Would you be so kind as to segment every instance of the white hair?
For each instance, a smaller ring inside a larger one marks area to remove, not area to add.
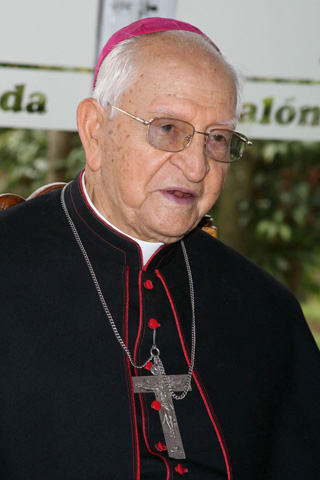
[[[137,53],[139,50],[141,42],[145,43],[155,40],[160,36],[171,38],[186,54],[191,55],[195,49],[200,49],[205,53],[213,56],[215,60],[220,62],[234,81],[237,94],[236,117],[238,118],[240,114],[244,82],[244,77],[239,68],[234,65],[224,57],[208,39],[196,33],[177,30],[178,31],[167,31],[132,37],[118,44],[104,59],[100,67],[92,97],[96,99],[102,106],[106,107],[108,103],[116,104],[119,98],[135,81],[139,72],[137,58]]]

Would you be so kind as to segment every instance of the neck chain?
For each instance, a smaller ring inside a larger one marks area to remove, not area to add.
[[[132,366],[137,369],[141,369],[145,367],[148,362],[152,361],[151,373],[162,375],[171,396],[177,400],[181,400],[187,395],[191,382],[195,359],[196,341],[195,309],[194,292],[192,274],[185,246],[183,240],[180,241],[188,275],[192,314],[192,319],[191,338],[192,336],[190,362],[185,387],[182,394],[178,395],[174,392],[168,380],[160,355],[160,351],[156,344],[156,329],[153,330],[153,344],[150,350],[150,357],[141,365],[136,365],[133,360],[131,353],[121,337],[105,300],[91,263],[74,223],[69,213],[65,200],[65,192],[67,185],[65,185],[62,190],[60,199],[62,207],[74,236],[77,243],[82,253],[87,265],[101,303],[114,334],[117,340],[126,354]]]

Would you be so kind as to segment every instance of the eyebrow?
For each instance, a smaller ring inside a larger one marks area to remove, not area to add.
[[[216,124],[214,124],[219,126],[222,125],[227,125],[231,126],[232,129],[236,128],[237,124],[237,120],[235,116],[232,120],[223,121],[219,122]]]
[[[159,115],[163,115],[164,117],[173,118],[178,120],[182,120],[191,123],[187,120],[183,119],[178,115],[172,111],[171,111],[166,108],[162,108],[160,107],[154,114],[152,118],[159,118]],[[235,129],[237,125],[237,118],[235,117],[232,119],[219,122],[212,124],[208,127],[207,126],[206,131],[211,129],[209,128],[214,128],[222,126],[229,126],[233,129]]]

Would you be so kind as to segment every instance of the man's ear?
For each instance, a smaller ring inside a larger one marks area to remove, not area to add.
[[[78,130],[86,155],[87,164],[91,170],[97,171],[101,168],[99,142],[99,131],[103,117],[102,108],[94,98],[85,98],[79,105],[77,111],[77,122]]]

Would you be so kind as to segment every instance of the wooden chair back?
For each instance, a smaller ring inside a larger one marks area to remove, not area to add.
[[[0,194],[0,211],[11,207],[19,204],[36,197],[49,192],[53,190],[62,188],[66,184],[62,182],[51,183],[46,185],[39,188],[35,191],[26,199],[21,196],[16,194],[8,193]]]

